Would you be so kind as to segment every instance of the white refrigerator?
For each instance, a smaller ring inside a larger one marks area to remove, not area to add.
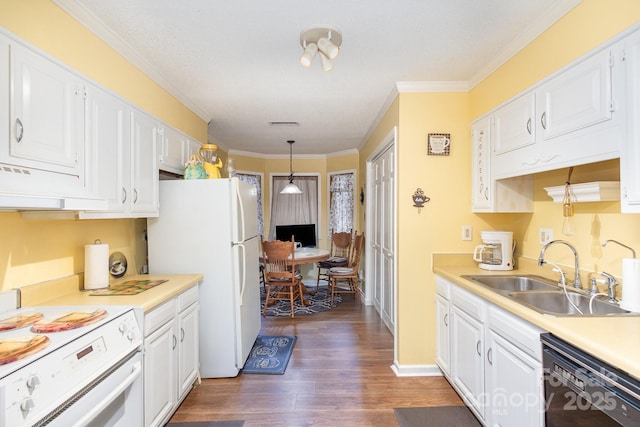
[[[243,366],[261,327],[259,272],[259,238],[257,234],[257,204],[255,187],[236,178],[231,179],[171,180],[160,182],[160,216],[147,219],[149,270],[150,274],[202,274],[204,278],[199,285],[199,303],[200,373],[203,378],[235,377]]]

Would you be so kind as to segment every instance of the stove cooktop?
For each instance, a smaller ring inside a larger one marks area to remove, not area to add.
[[[0,379],[22,368],[56,350],[68,344],[126,312],[133,309],[129,306],[87,307],[43,307],[19,308],[11,311],[0,313]]]

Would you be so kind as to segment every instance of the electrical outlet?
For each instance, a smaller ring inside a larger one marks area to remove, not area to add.
[[[462,228],[462,240],[464,241],[468,241],[472,240],[472,226],[466,225],[465,224]]]
[[[544,245],[548,243],[553,240],[553,229],[549,228],[540,228],[539,231],[539,243],[540,245]]]

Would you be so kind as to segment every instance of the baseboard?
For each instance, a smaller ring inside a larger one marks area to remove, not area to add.
[[[443,376],[442,372],[439,367],[435,364],[429,365],[399,365],[397,361],[391,366],[392,371],[399,377],[412,376]]]

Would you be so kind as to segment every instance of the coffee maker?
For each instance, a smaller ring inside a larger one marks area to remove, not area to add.
[[[515,247],[513,240],[513,233],[506,231],[481,231],[481,237],[483,244],[476,246],[474,250],[473,260],[479,262],[480,269],[491,270],[513,270],[513,252]]]

